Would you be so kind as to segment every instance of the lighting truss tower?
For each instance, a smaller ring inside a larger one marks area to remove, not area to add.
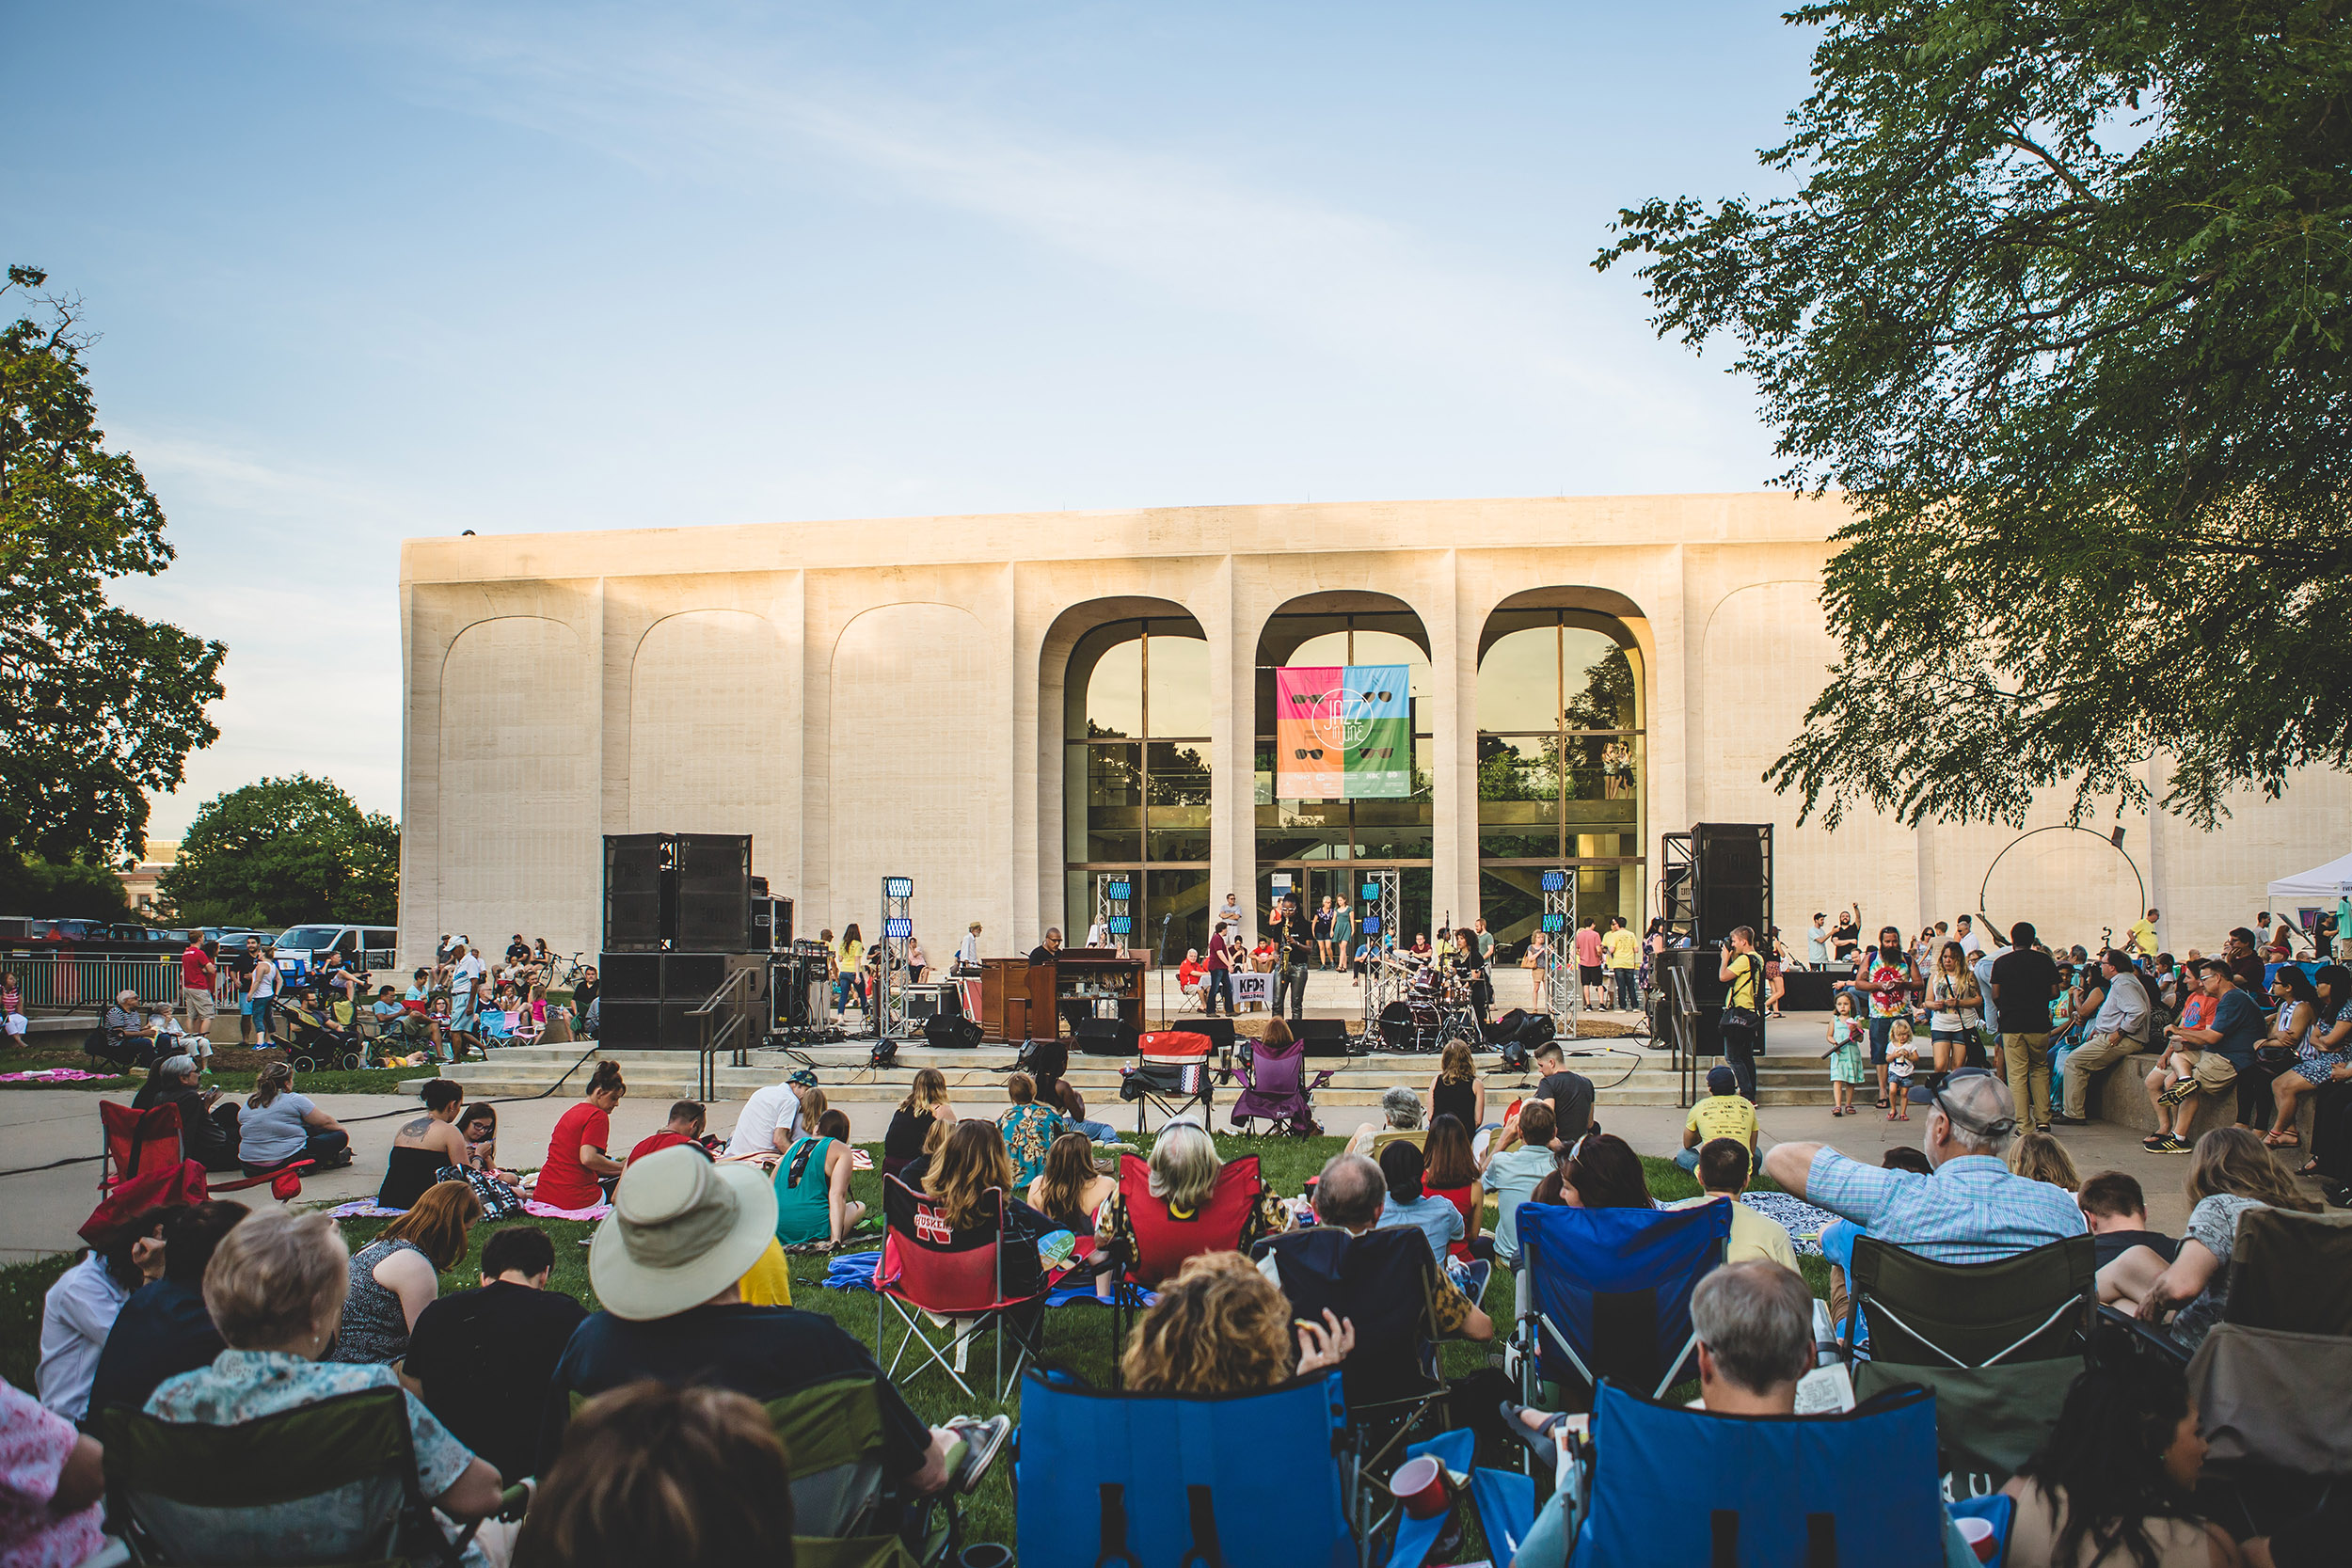
[[[908,959],[913,939],[912,906],[914,885],[911,877],[883,877],[882,883],[882,956],[873,1019],[877,1039],[903,1039],[911,1037],[907,1015]]]
[[[1359,913],[1356,923],[1357,933],[1369,942],[1373,959],[1395,947],[1401,918],[1400,874],[1394,869],[1366,869],[1358,873]],[[1402,997],[1405,987],[1395,972],[1381,962],[1371,961],[1362,978],[1363,1014],[1362,1032],[1368,1044],[1377,1046],[1379,1017],[1388,1004]]]
[[[1568,1038],[1579,1036],[1583,995],[1573,944],[1579,927],[1577,874],[1573,866],[1544,871],[1539,881],[1545,906],[1540,924],[1547,936],[1544,965],[1546,992],[1558,1034]]]
[[[1132,906],[1133,874],[1126,872],[1096,873],[1095,883],[1095,921],[1103,927],[1111,939],[1111,945],[1123,950],[1132,945],[1133,927]]]

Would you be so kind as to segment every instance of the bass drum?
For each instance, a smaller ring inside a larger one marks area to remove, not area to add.
[[[1397,1001],[1387,1005],[1380,1014],[1378,1031],[1382,1045],[1391,1052],[1416,1052],[1435,1049],[1440,1019],[1438,1009],[1429,1004],[1416,1001]]]

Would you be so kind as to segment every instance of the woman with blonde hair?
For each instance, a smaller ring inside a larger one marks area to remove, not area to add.
[[[482,1217],[482,1206],[470,1184],[463,1180],[437,1181],[409,1210],[389,1223],[373,1243],[350,1257],[348,1287],[331,1360],[345,1363],[390,1363],[404,1359],[416,1320],[437,1298],[438,1277],[467,1254],[469,1227]]]
[[[1958,941],[1946,941],[1938,951],[1924,1001],[1929,1010],[1934,1069],[1939,1074],[1951,1071],[1966,1064],[1968,1043],[1976,1039],[1982,1012],[1982,996],[1963,948]]]
[[[1178,1117],[1161,1127],[1150,1156],[1146,1196],[1165,1210],[1168,1218],[1180,1222],[1195,1219],[1215,1193],[1223,1163],[1207,1130],[1188,1117]],[[1293,1222],[1288,1208],[1262,1184],[1238,1239],[1244,1248],[1260,1237],[1287,1230]],[[1124,1190],[1115,1190],[1095,1220],[1100,1250],[1108,1250],[1128,1243],[1135,1234]]]
[[[2079,1192],[2080,1181],[2075,1166],[2063,1145],[2050,1132],[2036,1130],[2022,1132],[2011,1145],[2005,1163],[2012,1173],[2031,1180],[2045,1182],[2071,1193]]]
[[[1467,1130],[1473,1132],[1485,1125],[1485,1085],[1476,1076],[1471,1048],[1467,1042],[1457,1039],[1444,1046],[1438,1073],[1430,1086],[1428,1097],[1428,1123],[1434,1126],[1439,1117],[1452,1116]]]
[[[944,1075],[938,1069],[926,1067],[917,1070],[907,1097],[897,1107],[885,1133],[882,1164],[884,1175],[897,1175],[929,1150],[927,1142],[935,1126],[951,1126],[957,1117],[948,1101],[948,1088]]]
[[[1127,1384],[1137,1392],[1214,1395],[1255,1393],[1336,1366],[1354,1347],[1353,1324],[1326,1309],[1322,1325],[1298,1320],[1295,1353],[1292,1340],[1293,1311],[1283,1292],[1236,1251],[1204,1254],[1186,1260],[1173,1278],[1159,1285],[1156,1302],[1141,1315],[1121,1366]]]
[[[2132,1246],[2098,1272],[2100,1302],[2132,1308],[2142,1321],[2157,1326],[2171,1313],[2170,1331],[2176,1342],[2193,1353],[2219,1316],[2239,1220],[2249,1210],[2265,1207],[2317,1212],[2322,1206],[2303,1195],[2254,1131],[2235,1126],[2213,1129],[2197,1140],[2183,1188],[2193,1206],[2175,1257],[2169,1264],[2150,1247]]]

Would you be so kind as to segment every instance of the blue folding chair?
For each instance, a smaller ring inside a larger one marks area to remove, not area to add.
[[[1732,1218],[1729,1203],[1710,1203],[1685,1210],[1583,1209],[1533,1204],[1521,1205],[1516,1219],[1522,1254],[1518,1280],[1518,1323],[1513,1344],[1526,1403],[1538,1404],[1537,1379],[1566,1387],[1596,1388],[1603,1379],[1658,1396],[1695,1370],[1689,1299],[1698,1280],[1723,1261]]]
[[[1427,1453],[1437,1456],[1452,1473],[1470,1476],[1470,1502],[1479,1520],[1487,1546],[1488,1561],[1507,1566],[1517,1554],[1535,1515],[1533,1480],[1518,1472],[1473,1466],[1476,1433],[1464,1428],[1408,1447],[1406,1459]],[[1398,1518],[1395,1539],[1386,1560],[1386,1568],[1421,1568],[1444,1529],[1448,1515],[1440,1513],[1425,1519]]]
[[[1252,1395],[1188,1397],[1089,1388],[1031,1370],[1024,1381],[1015,1462],[1016,1521],[1023,1568],[1178,1568],[1197,1562],[1232,1568],[1356,1568],[1361,1558],[1344,1517],[1340,1446],[1346,1413],[1337,1371]]]
[[[1711,1568],[1814,1568],[1820,1564],[1867,1563],[1893,1568],[1940,1568],[1947,1559],[1932,1393],[1915,1386],[1889,1392],[1848,1413],[1801,1417],[1738,1417],[1654,1403],[1603,1383],[1595,1408],[1585,1500],[1570,1561],[1579,1564],[1705,1564]]]

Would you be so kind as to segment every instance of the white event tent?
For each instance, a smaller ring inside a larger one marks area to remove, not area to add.
[[[2337,900],[2352,896],[2352,853],[2307,871],[2271,881],[2267,887],[2270,901],[2275,904],[2292,900],[2310,902]]]

